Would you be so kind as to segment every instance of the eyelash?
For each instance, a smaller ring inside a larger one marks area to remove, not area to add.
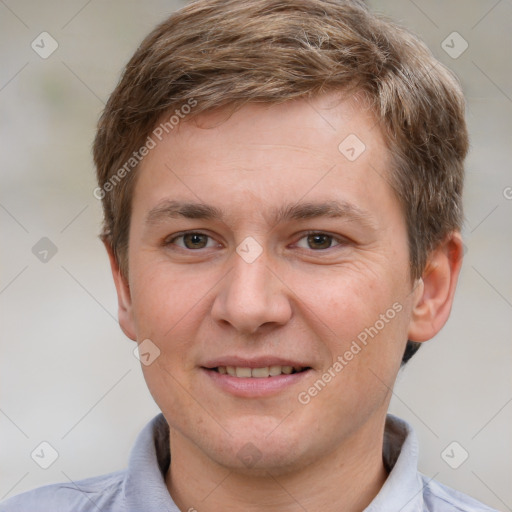
[[[314,252],[323,252],[337,247],[342,246],[347,244],[347,240],[321,231],[305,231],[296,243],[310,236],[315,235],[325,236],[331,238],[333,242],[337,242],[336,246],[325,248],[327,249],[318,249],[320,250],[308,249]],[[208,237],[210,239],[214,239],[209,235],[199,231],[187,231],[175,235],[171,238],[167,238],[163,241],[163,245],[166,246],[173,245],[176,240],[188,235],[194,234]],[[177,246],[182,250],[189,252],[198,252],[203,249],[207,249],[208,248],[194,249],[189,249],[185,247]]]

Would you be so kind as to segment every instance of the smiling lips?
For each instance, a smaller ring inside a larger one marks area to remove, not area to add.
[[[307,376],[312,367],[300,362],[270,357],[247,359],[236,357],[227,357],[206,363],[202,368],[214,384],[218,386],[224,391],[239,397],[263,397],[277,393],[287,387],[297,383]]]
[[[212,369],[220,374],[225,374],[241,378],[265,378],[277,376],[283,374],[288,375],[302,371],[306,368],[300,366],[280,365],[271,365],[257,368],[234,366],[219,366]]]
[[[263,378],[276,377],[282,375],[289,375],[302,372],[311,367],[302,362],[270,356],[253,358],[245,358],[237,356],[229,356],[206,362],[203,366],[206,370],[214,371],[218,374],[241,378]]]

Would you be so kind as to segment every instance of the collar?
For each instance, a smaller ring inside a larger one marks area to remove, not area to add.
[[[389,471],[388,477],[377,495],[364,512],[420,512],[424,511],[423,502],[423,491],[424,485],[422,477],[418,472],[418,442],[412,427],[405,421],[389,413],[386,418],[383,447],[383,457],[384,463]]]

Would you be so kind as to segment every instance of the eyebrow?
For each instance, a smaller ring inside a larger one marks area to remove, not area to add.
[[[336,218],[344,218],[350,221],[358,221],[376,230],[375,223],[370,213],[346,201],[307,202],[291,204],[272,210],[269,217],[273,225],[293,220],[305,220],[323,217]],[[214,206],[202,203],[171,200],[164,200],[149,211],[146,217],[145,224],[152,225],[164,221],[169,218],[178,218],[212,220],[224,220],[225,216],[222,210]]]

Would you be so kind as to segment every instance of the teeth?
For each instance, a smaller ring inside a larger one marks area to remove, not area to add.
[[[261,378],[269,377],[269,367],[266,367],[262,368],[253,368],[251,372],[252,376],[252,377]]]
[[[242,367],[236,367],[236,376],[239,377],[251,377],[251,370],[250,368]]]
[[[270,376],[276,376],[281,374],[281,366],[275,365],[269,367],[269,372]]]
[[[276,376],[283,374],[288,375],[293,373],[302,371],[305,368],[298,366],[285,366],[273,365],[268,367],[254,368],[226,366],[228,367],[217,367],[216,370],[221,374],[227,374],[231,376],[235,376],[241,378],[247,378],[251,377],[256,378],[266,378]]]

